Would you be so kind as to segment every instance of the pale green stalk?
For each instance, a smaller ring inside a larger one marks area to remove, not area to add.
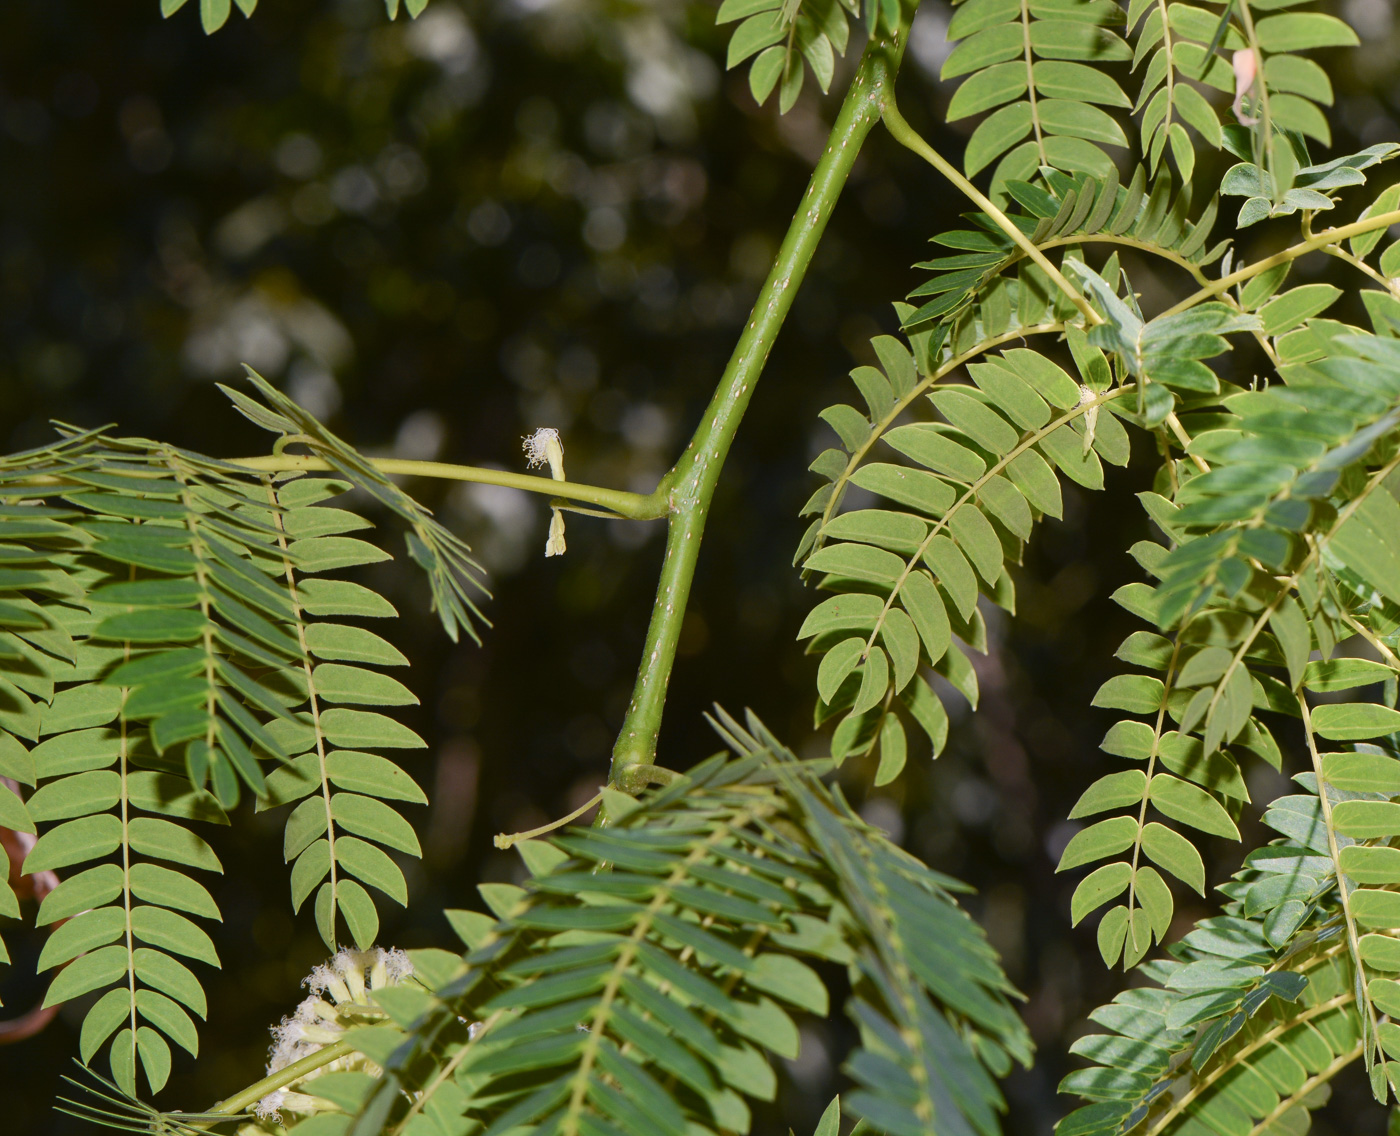
[[[377,471],[386,475],[420,477],[497,485],[597,505],[627,519],[659,519],[667,514],[665,496],[658,490],[648,495],[487,468],[417,460],[366,458]],[[281,453],[265,456],[231,459],[231,463],[262,472],[317,471],[333,471],[335,467],[322,458]]]
[[[890,98],[915,7],[906,5],[899,29],[870,39],[806,191],[716,391],[686,451],[658,487],[670,509],[664,564],[634,692],[614,750],[610,780],[615,781],[629,767],[653,762],[668,685],[706,521],[720,472],[757,382],[864,141]]]

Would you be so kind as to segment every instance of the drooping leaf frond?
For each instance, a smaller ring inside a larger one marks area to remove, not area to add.
[[[613,793],[608,828],[574,829],[520,846],[531,876],[524,886],[482,885],[482,895],[493,914],[450,913],[468,948],[460,959],[444,952],[416,952],[413,961],[432,991],[397,988],[378,999],[393,1021],[355,1035],[389,1072],[339,1108],[358,1116],[355,1132],[416,1132],[459,1127],[463,1116],[487,1133],[512,1129],[637,1134],[750,1131],[749,1099],[770,1100],[777,1088],[771,1057],[797,1054],[796,1013],[827,1014],[830,995],[819,968],[846,967],[854,992],[848,1006],[863,1038],[848,1067],[864,1088],[846,1099],[846,1110],[897,1136],[943,1131],[993,1136],[1000,1097],[991,1076],[1030,1056],[1028,1036],[1007,999],[1011,991],[980,931],[951,899],[958,886],[887,844],[751,718],[747,730],[725,717],[724,731],[743,756],[714,758],[639,801]]]
[[[62,875],[39,908],[38,925],[52,928],[38,964],[41,971],[57,968],[45,1005],[103,992],[85,1014],[79,1045],[85,1063],[110,1039],[113,1077],[124,1093],[134,1096],[138,1063],[153,1090],[162,1087],[170,1070],[169,1040],[197,1054],[196,1018],[206,1016],[205,992],[185,959],[219,966],[213,942],[192,918],[219,919],[214,899],[190,871],[222,871],[215,850],[190,828],[193,822],[223,824],[245,787],[268,806],[314,794],[315,806],[294,811],[287,827],[295,907],[317,888],[316,920],[329,944],[339,916],[365,946],[374,939],[379,921],[362,881],[405,903],[403,874],[379,846],[417,854],[412,828],[383,800],[423,800],[409,776],[372,750],[423,744],[411,730],[366,706],[395,706],[416,701],[401,684],[360,664],[394,665],[404,658],[377,634],[338,619],[394,614],[376,593],[330,573],[388,558],[379,548],[343,534],[370,527],[361,517],[321,503],[348,488],[347,482],[301,476],[281,481],[160,443],[65,430],[64,440],[45,450],[13,456],[0,465],[0,544],[4,550],[0,682],[0,754],[6,774],[37,789],[0,816],[6,827],[39,832],[23,870]]]
[[[880,746],[883,759],[876,783],[892,779],[904,764],[906,747],[896,699],[924,730],[937,754],[947,734],[947,713],[918,669],[929,664],[976,706],[978,696],[976,675],[961,645],[985,651],[987,630],[977,602],[980,593],[1014,613],[1015,591],[1006,564],[1016,561],[1037,517],[1061,514],[1060,476],[1094,489],[1103,486],[1101,459],[1126,464],[1129,440],[1114,411],[1127,388],[1110,389],[1110,371],[1101,353],[1076,332],[1078,378],[1030,348],[1016,348],[972,363],[991,343],[949,358],[920,375],[910,352],[891,337],[874,341],[884,370],[864,366],[852,374],[870,413],[839,405],[822,413],[844,445],[820,455],[812,467],[829,479],[803,510],[819,514],[799,549],[798,561],[835,595],[814,608],[799,633],[823,659],[818,674],[818,722],[842,714],[832,743],[836,760]],[[894,507],[839,511],[844,491],[850,483],[881,496]],[[895,421],[924,400],[938,419],[893,426]],[[965,364],[973,382],[965,386],[941,381]],[[872,461],[879,442],[907,462]],[[927,343],[915,343],[928,366]],[[1062,330],[1058,320],[1040,331]]]

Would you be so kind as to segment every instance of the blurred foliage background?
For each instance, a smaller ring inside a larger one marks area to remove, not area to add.
[[[251,365],[369,452],[523,469],[520,437],[542,425],[562,430],[571,479],[649,491],[694,426],[796,204],[836,106],[810,87],[788,117],[754,107],[743,75],[725,76],[713,3],[660,0],[435,0],[418,21],[385,22],[382,0],[271,0],[207,40],[192,9],[162,22],[154,0],[5,0],[0,5],[0,444],[13,451],[51,438],[50,419],[121,428],[227,457],[267,447],[214,387]],[[1123,551],[1148,530],[1132,494],[1148,484],[1151,446],[1097,498],[1066,491],[1066,520],[1042,524],[1018,582],[1019,616],[994,619],[980,713],[958,715],[948,750],[935,765],[919,752],[897,785],[869,791],[871,770],[854,761],[842,773],[863,812],[932,864],[977,886],[969,902],[1022,990],[1042,1062],[1009,1078],[1007,1133],[1041,1135],[1066,1109],[1054,1092],[1086,1013],[1117,990],[1086,932],[1068,928],[1071,885],[1051,870],[1074,827],[1062,820],[1085,785],[1108,768],[1096,745],[1112,717],[1088,706],[1132,620],[1107,598],[1138,571]],[[374,582],[402,611],[389,635],[410,657],[422,707],[408,720],[431,744],[412,767],[434,803],[415,818],[426,858],[406,864],[414,907],[385,921],[386,944],[451,945],[443,906],[477,906],[475,884],[517,874],[515,855],[493,850],[492,834],[529,828],[576,807],[601,784],[640,646],[661,551],[660,526],[571,519],[567,556],[545,562],[543,501],[489,486],[414,487],[477,551],[493,576],[485,645],[447,642],[405,557],[375,569]],[[681,769],[718,747],[700,715],[711,702],[754,709],[803,753],[822,749],[811,722],[814,668],[793,638],[813,599],[790,566],[812,457],[830,442],[816,411],[848,396],[846,371],[870,359],[869,336],[896,328],[891,305],[916,282],[908,266],[961,203],[928,170],[875,132],[769,365],[720,487],[672,686],[661,760]],[[214,838],[229,873],[216,887],[225,919],[200,1063],[178,1054],[166,1107],[200,1108],[262,1075],[270,1025],[292,1010],[322,949],[309,920],[291,916],[277,817],[246,815]],[[1389,0],[1347,0],[1342,10],[1366,44],[1334,65],[1338,153],[1400,136],[1396,37]],[[0,1051],[1,1128],[27,1136],[80,1130],[50,1107],[77,1043],[71,1006],[41,1036]],[[952,158],[965,136],[941,124],[947,4],[923,0],[900,85],[903,111]],[[845,1022],[807,1024],[801,1058],[786,1070],[781,1108],[802,1133],[838,1086]],[[1383,1121],[1356,1078],[1344,1081],[1314,1132],[1379,1133]],[[31,974],[41,939],[9,927],[16,963],[0,979],[6,1014],[19,1014],[43,994]],[[1130,265],[1148,307],[1179,283]],[[1218,883],[1240,862],[1240,847],[1218,842],[1210,872]],[[1276,795],[1283,779],[1256,766],[1250,784],[1257,801]],[[854,43],[833,87],[839,92],[859,50]],[[1178,909],[1183,923],[1207,913],[1200,901]],[[787,1131],[772,1109],[755,1131]]]

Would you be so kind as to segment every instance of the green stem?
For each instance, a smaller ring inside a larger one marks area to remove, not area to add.
[[[719,474],[760,375],[864,141],[889,101],[915,7],[906,3],[898,29],[875,36],[868,43],[811,180],[716,391],[684,455],[662,481],[658,491],[666,493],[671,509],[663,569],[634,692],[613,754],[611,780],[615,782],[630,766],[653,763],[666,694],[705,524]]]
[[[666,499],[660,489],[648,495],[493,469],[435,462],[397,459],[368,459],[375,469],[384,474],[434,478],[496,485],[598,505],[624,518],[640,520],[660,519],[668,514]],[[269,456],[231,459],[231,463],[261,472],[328,471],[334,469],[325,459],[301,455],[276,454]]]
[[[348,1042],[338,1042],[324,1047],[307,1056],[267,1076],[210,1108],[203,1116],[233,1116],[243,1113],[250,1106],[269,1094],[298,1080],[306,1074],[327,1065],[343,1056],[356,1052],[355,1046]]]
[[[1400,209],[1371,216],[1343,226],[1332,228],[1270,256],[1245,266],[1207,285],[1162,313],[1160,318],[1186,310],[1264,272],[1314,251],[1336,244],[1355,236],[1400,223]]]

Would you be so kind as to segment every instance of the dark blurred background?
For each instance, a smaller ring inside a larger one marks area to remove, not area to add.
[[[162,22],[156,0],[4,0],[0,5],[0,445],[15,451],[52,438],[49,420],[105,424],[227,457],[266,451],[268,439],[230,409],[215,382],[238,383],[245,361],[370,453],[522,468],[521,436],[542,425],[562,430],[571,479],[649,491],[683,444],[723,366],[822,144],[837,101],[808,88],[788,117],[754,107],[743,73],[726,76],[714,4],[669,0],[434,0],[420,20],[386,23],[381,0],[273,0],[206,39],[193,8]],[[969,902],[1022,990],[1041,1063],[1008,1079],[1008,1133],[1043,1135],[1071,1103],[1054,1092],[1087,1013],[1121,986],[1098,960],[1091,927],[1068,928],[1070,880],[1052,874],[1074,799],[1110,765],[1096,745],[1114,716],[1088,707],[1133,621],[1107,597],[1139,572],[1123,550],[1149,532],[1132,494],[1151,482],[1147,447],[1094,498],[1067,488],[1065,521],[1042,524],[1020,573],[1018,618],[994,617],[978,715],[952,697],[952,741],[936,765],[916,743],[901,781],[872,791],[868,764],[850,762],[843,775],[864,812],[923,858],[979,888]],[[411,657],[422,706],[405,717],[431,744],[408,764],[434,803],[413,816],[426,856],[407,863],[413,910],[384,912],[383,943],[451,946],[443,906],[479,906],[474,885],[519,871],[491,835],[528,828],[575,808],[601,784],[642,639],[661,551],[660,526],[570,519],[566,557],[545,561],[543,502],[497,487],[412,486],[482,557],[495,593],[482,646],[443,637],[396,534],[385,538],[400,558],[369,578],[403,613],[388,635]],[[700,715],[712,703],[752,708],[802,752],[821,750],[811,720],[815,668],[793,638],[814,598],[789,566],[814,478],[804,466],[832,440],[816,411],[853,396],[845,372],[872,359],[869,336],[896,329],[891,305],[918,280],[909,267],[962,203],[924,167],[877,130],[862,156],[745,421],[719,490],[672,685],[660,760],[681,769],[718,748]],[[293,1009],[322,948],[309,918],[292,918],[280,855],[282,818],[243,808],[232,829],[212,834],[229,873],[212,885],[225,915],[199,1064],[179,1053],[164,1106],[198,1109],[261,1076],[271,1024]],[[1396,41],[1388,0],[1348,0],[1343,9],[1367,45],[1334,65],[1338,152],[1397,137]],[[39,1136],[80,1130],[50,1105],[77,1046],[78,1007],[69,1007],[40,1037],[0,1051],[0,1131]],[[756,1133],[806,1132],[838,1086],[844,1027],[808,1022],[778,1110],[759,1115]],[[938,124],[953,86],[937,82],[950,8],[924,0],[899,86],[904,113],[955,158],[965,135]],[[30,972],[42,940],[8,926],[15,963],[0,979],[6,1014],[19,1014],[43,993]],[[1384,1119],[1352,1076],[1313,1130],[1323,1133],[1380,1133]],[[1148,307],[1180,282],[1140,265],[1133,275]],[[1221,842],[1209,848],[1214,883],[1238,866],[1241,848]],[[1248,771],[1257,806],[1279,791],[1283,779],[1259,767]],[[834,84],[839,91],[859,52],[858,34]],[[1183,925],[1208,910],[1181,896]],[[1266,839],[1250,810],[1246,840]]]

